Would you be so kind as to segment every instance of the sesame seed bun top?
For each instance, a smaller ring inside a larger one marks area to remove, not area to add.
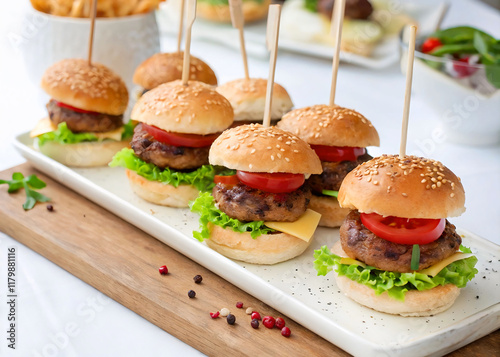
[[[231,169],[253,172],[308,174],[320,174],[322,170],[321,162],[315,153],[308,144],[294,135],[274,127],[265,127],[259,124],[251,124],[239,126],[225,131],[212,143],[209,155],[210,164],[224,166]]]
[[[247,120],[263,121],[267,86],[267,79],[257,78],[244,79],[244,78],[231,81],[217,87],[217,91],[227,98],[233,107],[235,114],[235,121],[249,121]],[[287,91],[280,85],[274,82],[273,91],[271,113],[271,119],[279,119],[293,107],[293,103]]]
[[[161,84],[180,79],[182,79],[183,62],[184,52],[176,52],[172,53],[159,53],[155,54],[141,63],[137,68],[133,77],[133,82],[148,90],[152,89]],[[217,85],[217,79],[215,74],[208,64],[198,58],[190,55],[190,71],[189,80],[204,82],[210,85]]]
[[[94,63],[90,66],[86,60],[82,59],[65,59],[54,64],[47,69],[43,75],[41,82],[41,87],[55,100],[80,109],[112,115],[120,115],[124,113],[127,107],[128,101],[128,92],[125,84],[121,78],[111,70],[102,64]]]
[[[183,85],[181,80],[165,83],[145,93],[138,101],[132,110],[131,119],[155,126],[166,131],[204,135],[220,132],[229,127],[233,121],[233,110],[228,100],[215,91],[211,86],[201,82],[189,81],[187,85]]]
[[[411,156],[401,158],[397,155],[383,155],[361,164],[346,176],[339,191],[338,200],[341,207],[355,209],[365,213],[375,213],[385,216],[394,216],[406,218],[428,218],[433,219],[460,216],[465,210],[465,193],[459,178],[439,161]]]
[[[284,115],[282,119],[277,125],[281,129],[289,131],[293,133],[310,144],[315,145],[319,145],[356,147],[379,146],[380,142],[379,136],[371,122],[362,115],[356,111],[338,106],[320,105],[311,106],[294,110]]]

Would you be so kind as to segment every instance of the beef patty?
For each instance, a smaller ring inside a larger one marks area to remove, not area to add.
[[[366,153],[358,157],[356,161],[329,162],[323,161],[321,162],[323,171],[320,175],[311,175],[308,181],[312,191],[314,194],[321,195],[323,190],[331,190],[338,191],[345,176],[351,171],[359,165],[373,158],[368,154]]]
[[[347,253],[348,256],[364,262],[381,270],[400,272],[411,272],[410,265],[411,265],[412,245],[399,244],[388,241],[377,236],[365,227],[360,220],[360,215],[358,211],[350,211],[340,229],[340,238],[343,250]],[[454,254],[461,244],[461,237],[456,233],[454,225],[446,221],[446,226],[441,236],[436,240],[430,243],[420,245],[420,261],[419,270],[424,269]]]
[[[290,222],[295,221],[305,212],[310,200],[311,194],[309,189],[304,185],[298,189],[290,193],[271,193],[252,188],[241,183],[234,185],[226,185],[218,183],[214,188],[212,193],[220,210],[226,213],[229,217],[237,219],[241,221],[283,221]]]
[[[199,168],[201,166],[209,163],[208,159],[209,147],[194,148],[169,145],[156,140],[142,128],[142,122],[135,127],[132,140],[130,144],[136,155],[146,162],[151,163],[161,168],[169,167],[178,170],[187,170]]]
[[[111,115],[99,113],[94,114],[77,112],[70,109],[69,108],[59,107],[54,99],[51,99],[46,106],[48,111],[51,122],[56,126],[62,122],[66,122],[67,126],[73,133],[90,132],[105,132],[114,130],[123,126],[123,115]]]

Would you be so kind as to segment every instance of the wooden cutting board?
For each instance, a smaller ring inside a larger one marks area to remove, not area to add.
[[[207,355],[216,356],[230,355],[247,356],[269,355],[278,356],[347,356],[350,355],[285,316],[285,320],[292,331],[290,339],[283,338],[276,329],[270,330],[261,325],[258,330],[250,327],[250,318],[243,309],[235,309],[235,302],[240,301],[267,315],[279,316],[283,315],[186,257],[97,205],[34,169],[28,163],[0,172],[0,178],[9,179],[13,172],[21,172],[26,176],[34,173],[48,184],[41,192],[51,198],[54,211],[49,213],[45,204],[37,204],[33,210],[23,211],[22,204],[25,199],[24,191],[8,195],[6,186],[0,186],[0,230],[14,238],[159,327]],[[451,356],[492,356],[500,351],[500,330],[491,334],[449,355]],[[236,324],[230,327],[223,317],[213,321],[208,314],[227,306],[236,317]],[[166,277],[159,274],[158,268],[166,263],[170,272]],[[200,274],[204,281],[198,285],[193,283],[193,276]],[[196,298],[188,299],[187,292],[192,289],[196,291]]]

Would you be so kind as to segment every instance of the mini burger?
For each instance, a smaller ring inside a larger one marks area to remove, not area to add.
[[[208,162],[209,147],[219,134],[233,123],[233,111],[229,102],[209,85],[200,82],[190,81],[184,86],[181,80],[163,84],[144,94],[135,105],[131,114],[132,119],[138,122],[130,145],[132,149],[124,149],[116,154],[110,164],[111,167],[120,166],[125,167],[133,191],[145,200],[161,205],[176,207],[188,207],[188,202],[196,198],[200,192],[212,188],[215,169]]]
[[[203,19],[218,22],[227,23],[231,23],[230,10],[228,0],[199,0],[197,3],[197,16]],[[263,19],[267,16],[268,10],[271,0],[242,0],[242,4],[243,18],[246,23],[253,22]]]
[[[115,153],[127,145],[132,135],[133,128],[130,123],[124,126],[123,115],[128,105],[128,92],[125,84],[119,76],[103,65],[96,63],[89,65],[87,61],[82,59],[66,59],[56,63],[47,69],[42,77],[41,86],[51,97],[47,105],[48,117],[41,120],[31,132],[31,136],[35,138],[35,146],[44,154],[68,166],[85,167],[102,166],[108,164]]]
[[[244,78],[231,81],[219,86],[216,90],[229,100],[233,108],[235,115],[233,126],[254,123],[262,123],[264,115],[266,93],[267,87],[267,79],[254,78],[246,79]],[[279,119],[293,107],[292,101],[288,93],[281,85],[274,83],[272,99],[271,116],[271,124],[275,124]]]
[[[464,213],[465,193],[459,178],[439,161],[411,156],[400,157],[384,155],[363,163],[346,176],[339,191],[340,205],[351,210],[340,229],[340,242],[336,243],[331,251],[325,246],[315,252],[315,267],[321,276],[334,268],[338,287],[349,297],[361,304],[378,311],[405,316],[431,316],[448,309],[458,296],[460,291],[477,272],[474,266],[477,260],[466,247],[461,246],[462,239],[453,226],[446,218]]]
[[[191,210],[200,214],[200,224],[201,232],[194,232],[194,236],[201,241],[205,240],[207,245],[218,252],[232,259],[259,264],[273,264],[287,260],[299,255],[308,247],[319,220],[319,214],[307,208],[311,195],[308,186],[303,184],[308,175],[321,173],[321,162],[309,145],[294,135],[273,127],[266,128],[259,124],[249,124],[227,130],[215,140],[210,150],[209,158],[212,165],[219,165],[234,171],[228,176],[215,176],[215,186],[212,193],[202,193],[191,205]]]
[[[182,73],[184,52],[176,52],[172,53],[159,53],[155,54],[141,63],[137,68],[133,77],[133,82],[141,87],[141,95],[145,92],[154,88],[161,84],[177,80],[182,79]],[[217,85],[217,79],[215,74],[208,64],[201,60],[191,55],[190,58],[190,71],[189,80],[202,82],[213,86]]]
[[[312,193],[310,208],[322,214],[320,225],[330,227],[339,227],[349,210],[339,206],[336,196],[343,180],[347,174],[360,164],[372,158],[366,151],[366,146],[379,146],[379,137],[377,132],[370,121],[356,111],[338,106],[316,105],[294,110],[285,115],[277,125],[279,128],[293,133],[308,143],[320,158],[323,170],[321,174],[311,176],[308,180]]]

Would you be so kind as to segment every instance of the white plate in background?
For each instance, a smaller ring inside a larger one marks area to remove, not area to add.
[[[15,147],[33,166],[61,183],[100,205],[190,258],[339,347],[354,355],[361,356],[440,356],[459,348],[500,328],[500,246],[463,230],[458,231],[463,237],[463,244],[470,247],[479,260],[477,267],[479,273],[461,292],[455,303],[449,310],[432,317],[407,318],[380,313],[359,305],[340,293],[331,274],[324,277],[318,277],[313,267],[313,250],[325,244],[331,246],[338,238],[338,229],[319,228],[309,249],[300,256],[289,261],[271,266],[256,265],[233,261],[215,252],[192,237],[192,231],[198,229],[198,216],[187,209],[178,209],[159,206],[147,202],[134,195],[130,188],[123,169],[111,168],[71,169],[35,151],[28,132],[16,137]]]
[[[417,21],[420,33],[431,33],[435,28],[442,9],[446,3],[442,1],[426,0],[421,0],[417,2],[408,0],[397,0],[395,1],[387,1],[389,9],[388,14],[392,12],[406,14]],[[368,57],[363,56],[343,51],[340,52],[340,60],[345,62],[376,69],[386,67],[396,63],[399,59],[398,34],[385,36],[376,46],[372,54]],[[238,31],[232,28],[231,24],[222,24],[201,19],[197,19],[193,25],[192,38],[203,39],[222,44],[239,51],[240,47]],[[333,55],[333,47],[319,43],[304,42],[288,38],[281,33],[279,40],[279,49],[312,56],[331,59]],[[248,55],[264,58],[268,58],[268,52],[265,47],[266,20],[254,23],[246,24],[245,29],[246,48]],[[178,30],[178,1],[170,0],[161,4],[158,14],[159,31],[172,35],[176,35]]]

